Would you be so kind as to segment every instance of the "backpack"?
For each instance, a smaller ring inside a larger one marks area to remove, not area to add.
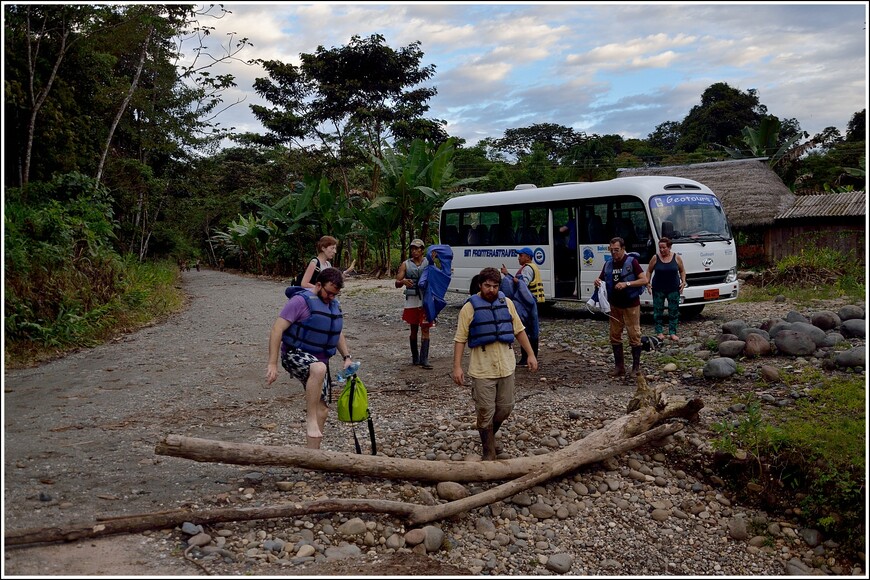
[[[370,438],[372,455],[376,455],[377,451],[372,417],[368,407],[368,393],[363,383],[355,373],[346,382],[336,404],[337,416],[340,421],[351,423],[356,453],[361,455],[361,447],[355,431],[355,422],[367,421]]]
[[[629,276],[633,276],[632,259],[639,262],[640,253],[636,252],[627,252],[627,256],[622,268],[620,280],[629,280]],[[632,286],[624,289],[630,299],[639,298],[646,288],[642,286]],[[605,265],[605,275],[608,281],[612,280],[613,261],[609,260]]]
[[[292,282],[292,286],[301,286],[303,281],[303,277],[308,266],[308,264],[306,264],[302,271],[294,278]],[[315,269],[314,276],[315,280],[322,268],[318,258],[314,258],[317,260],[317,265]]]

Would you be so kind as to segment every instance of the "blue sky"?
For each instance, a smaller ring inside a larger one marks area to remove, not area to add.
[[[232,13],[221,20],[203,23],[216,26],[213,38],[220,39],[230,31],[253,42],[239,57],[273,59],[299,64],[299,54],[346,45],[353,35],[383,34],[389,47],[400,48],[420,40],[424,65],[434,64],[437,72],[427,84],[437,88],[428,117],[447,120],[447,133],[466,139],[468,146],[485,137],[501,137],[506,129],[551,122],[591,134],[618,134],[626,138],[644,138],[664,121],[681,121],[711,84],[722,81],[742,91],[756,89],[761,102],[780,119],[795,118],[812,135],[831,125],[844,133],[853,113],[867,107],[867,2],[818,3],[445,3],[282,2],[278,3],[223,4]],[[249,104],[265,104],[252,89],[254,78],[267,76],[260,66],[236,65],[225,71],[234,73],[239,87],[227,94],[227,101],[244,100],[219,116],[221,124],[241,131],[264,132],[250,111]]]

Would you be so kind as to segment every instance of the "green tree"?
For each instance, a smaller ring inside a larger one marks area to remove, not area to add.
[[[507,129],[502,138],[491,140],[490,146],[496,151],[519,160],[533,154],[533,148],[536,144],[551,162],[555,162],[565,156],[571,148],[583,143],[587,138],[584,132],[577,132],[568,127],[551,123],[539,123],[528,127]]]
[[[428,109],[428,100],[437,93],[436,89],[419,86],[434,74],[435,65],[421,66],[423,55],[419,41],[397,50],[387,47],[383,36],[376,34],[366,39],[354,35],[348,45],[329,49],[319,46],[314,54],[300,54],[301,66],[273,60],[258,60],[270,77],[255,79],[254,90],[273,106],[251,105],[252,112],[268,131],[263,140],[268,143],[290,143],[302,147],[306,140],[315,140],[342,176],[346,193],[352,189],[346,169],[360,159],[356,143],[360,143],[366,152],[378,156],[389,136],[406,138]],[[377,190],[378,176],[375,172],[370,187],[371,192]]]
[[[761,105],[755,89],[749,89],[744,93],[722,82],[711,85],[701,96],[701,103],[693,107],[681,123],[680,134],[677,147],[680,151],[691,152],[729,142],[729,138],[740,134],[743,127],[756,127],[767,112],[765,107]]]

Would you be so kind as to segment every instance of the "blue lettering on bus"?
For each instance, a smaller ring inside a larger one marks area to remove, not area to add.
[[[683,205],[710,205],[719,206],[719,200],[714,196],[706,194],[685,194],[683,195],[672,195],[656,196],[652,201],[655,206],[661,208],[661,207]]]

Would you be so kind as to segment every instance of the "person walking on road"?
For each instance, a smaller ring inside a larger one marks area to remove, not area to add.
[[[454,341],[453,380],[459,386],[465,386],[465,376],[462,366],[463,353],[467,343],[471,350],[468,373],[472,380],[472,396],[476,412],[476,423],[482,443],[482,460],[496,460],[495,435],[504,421],[510,416],[515,403],[515,375],[516,363],[512,343],[516,339],[527,354],[529,370],[537,371],[538,363],[522,323],[512,301],[499,290],[501,279],[500,272],[494,268],[485,268],[479,273],[480,291],[468,299],[460,310]]]
[[[544,289],[539,269],[533,260],[534,253],[530,247],[525,247],[518,251],[517,258],[521,268],[512,276],[506,267],[502,265],[501,274],[506,277],[510,277],[514,285],[515,292],[511,297],[525,327],[533,351],[537,359],[539,351],[539,327],[538,304],[543,303],[545,299]],[[527,366],[527,356],[523,350],[518,365]],[[528,293],[522,292],[516,285],[523,284],[528,289]],[[530,298],[530,300],[523,300],[523,296]]]
[[[265,384],[270,385],[277,379],[279,355],[282,365],[287,372],[302,383],[305,392],[307,448],[320,449],[332,388],[328,361],[337,352],[343,356],[345,369],[353,363],[343,331],[343,316],[337,297],[343,287],[343,273],[335,268],[325,268],[319,273],[313,291],[292,285],[286,292],[289,299],[274,322],[269,336],[269,354]]]
[[[659,340],[664,340],[663,327],[663,317],[665,300],[668,304],[668,318],[669,338],[673,341],[680,341],[677,332],[678,326],[680,297],[686,286],[686,274],[682,258],[672,252],[672,241],[667,237],[662,237],[658,243],[659,253],[651,258],[647,270],[647,276],[651,281],[646,285],[653,298],[653,312],[655,331]]]
[[[424,242],[420,239],[414,239],[410,245],[410,257],[400,265],[396,276],[395,287],[403,289],[405,301],[402,318],[410,327],[410,334],[409,341],[413,365],[419,365],[426,370],[434,368],[429,364],[430,329],[433,325],[426,318],[423,306],[423,299],[418,284],[423,271],[428,267],[428,262],[424,257]],[[421,340],[418,351],[418,329],[420,330]]]
[[[332,236],[326,235],[319,239],[316,245],[317,255],[311,259],[297,285],[313,290],[316,284],[317,277],[322,269],[332,267],[332,261],[335,257],[337,250],[338,240]],[[342,272],[344,276],[350,273],[355,268],[355,259],[348,268]]]
[[[632,368],[629,376],[635,377],[639,371],[642,347],[640,323],[640,296],[647,283],[647,277],[636,257],[625,252],[625,241],[620,237],[615,237],[610,240],[609,248],[612,259],[606,261],[601,273],[594,283],[596,289],[605,282],[611,310],[609,321],[609,337],[614,355],[615,367],[609,374],[612,378],[626,375],[622,338],[623,329],[627,330],[632,357]]]

